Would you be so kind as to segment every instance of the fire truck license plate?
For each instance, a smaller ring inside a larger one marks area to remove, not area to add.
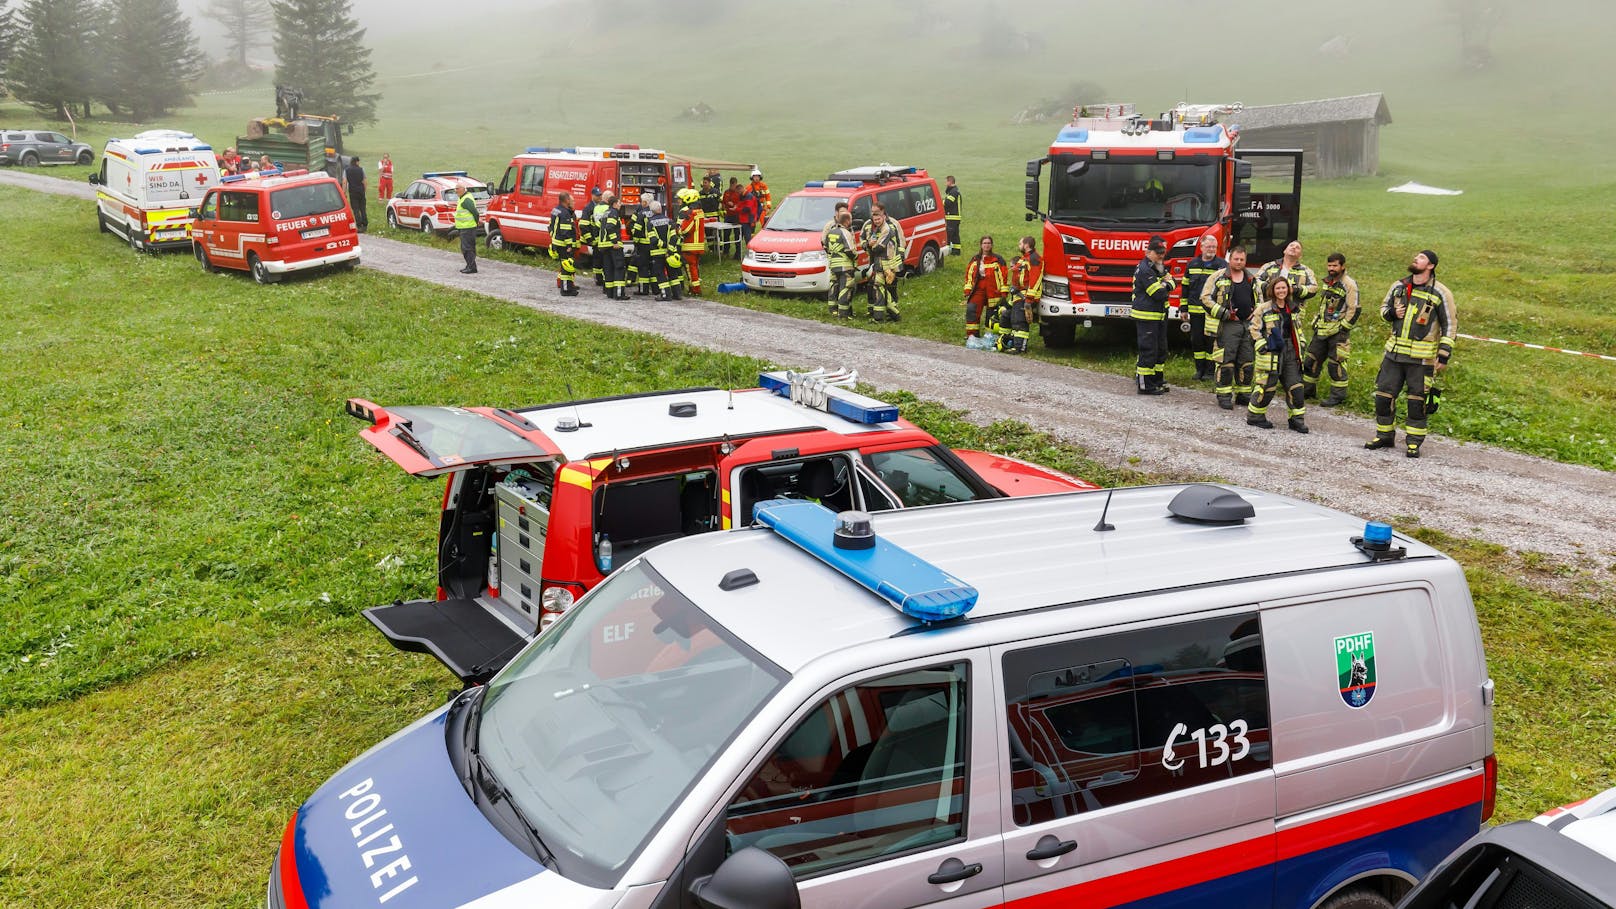
[[[757,279],[761,287],[785,287],[785,279],[774,277],[761,277]]]
[[[302,239],[313,239],[321,237],[328,236],[330,231],[329,228],[320,228],[318,229],[306,230],[301,233]]]

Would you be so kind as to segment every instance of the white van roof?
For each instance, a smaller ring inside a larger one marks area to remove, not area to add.
[[[191,133],[177,130],[163,129],[145,130],[126,139],[118,138],[108,138],[107,147],[119,146],[137,154],[146,154],[197,151],[213,152],[212,146],[203,141]]]

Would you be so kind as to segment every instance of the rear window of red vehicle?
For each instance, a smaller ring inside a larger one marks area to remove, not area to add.
[[[271,207],[277,219],[293,219],[341,210],[346,203],[334,182],[322,182],[285,188],[272,191],[270,195]]]

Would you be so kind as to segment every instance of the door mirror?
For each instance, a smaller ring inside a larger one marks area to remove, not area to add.
[[[1241,212],[1249,210],[1252,202],[1252,192],[1251,185],[1247,182],[1241,181],[1234,184],[1231,200],[1231,213],[1237,215]]]
[[[1031,212],[1036,212],[1039,206],[1040,186],[1039,181],[1035,179],[1031,179],[1026,182],[1024,190],[1024,199],[1025,207]]]
[[[748,847],[729,856],[711,876],[699,879],[691,886],[691,892],[702,909],[801,909],[800,895],[789,867],[775,855],[755,847]]]
[[[1045,159],[1037,159],[1026,162],[1025,175],[1026,177],[1035,179],[1039,177]]]
[[[405,198],[405,191],[399,191],[394,193],[394,198]]]
[[[90,174],[87,178],[89,184],[96,185],[100,185],[101,181],[99,175],[95,174]]]
[[[193,220],[200,219],[200,209],[196,207],[192,207],[187,210],[188,217]]]

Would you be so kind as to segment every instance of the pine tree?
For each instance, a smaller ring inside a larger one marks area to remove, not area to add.
[[[201,11],[202,15],[220,24],[225,30],[231,56],[242,69],[248,66],[248,53],[251,48],[266,43],[264,32],[275,20],[266,0],[210,0]]]
[[[351,15],[352,0],[270,0],[276,24],[274,47],[278,60],[275,83],[301,91],[303,111],[341,116],[349,126],[375,122],[379,94],[371,90],[376,76],[370,62],[370,49],[363,44],[365,32]]]
[[[111,0],[100,39],[100,76],[97,80],[97,97],[113,111],[130,115],[138,123],[192,103],[192,84],[200,75],[206,62],[188,19],[180,9],[177,0]]]
[[[9,0],[0,0],[0,91],[4,90],[6,67],[15,52],[20,36],[20,26],[15,9],[10,8]]]
[[[20,9],[23,27],[13,55],[7,66],[7,85],[16,96],[40,112],[61,119],[67,119],[70,106],[88,103],[93,91],[94,63],[93,33],[84,24],[96,21],[97,12],[94,0],[26,0]]]

